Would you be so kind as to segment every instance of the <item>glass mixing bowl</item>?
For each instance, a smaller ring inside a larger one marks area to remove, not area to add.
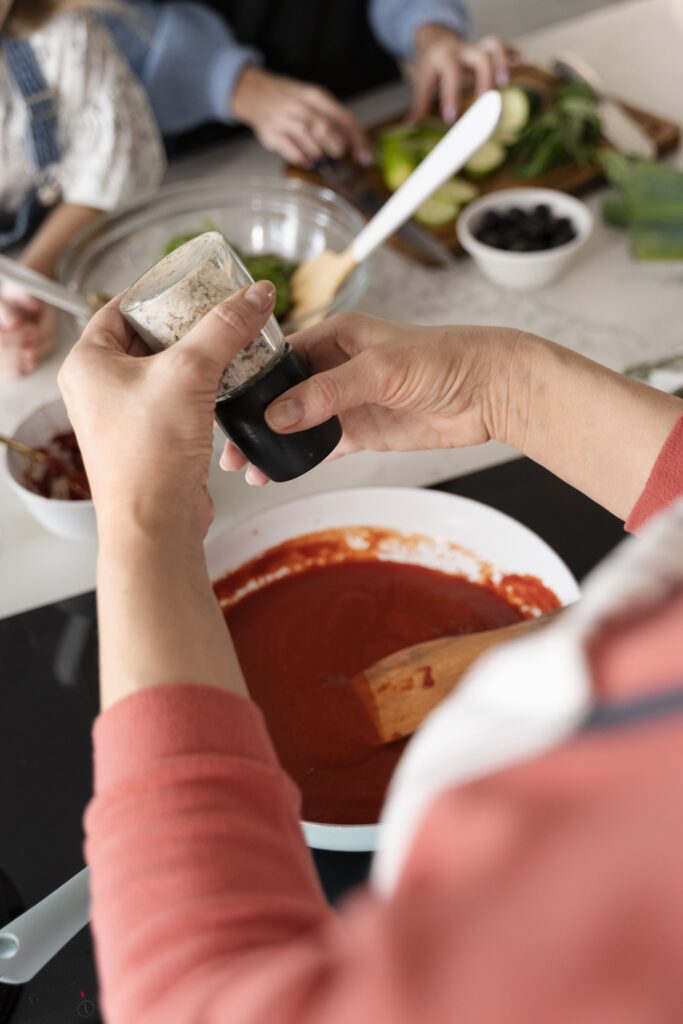
[[[125,289],[161,256],[165,246],[175,235],[219,229],[230,243],[246,254],[273,254],[298,262],[313,256],[327,248],[340,252],[350,243],[365,223],[359,212],[329,189],[315,187],[299,180],[247,177],[238,179],[212,178],[163,187],[153,195],[94,221],[74,238],[61,261],[57,276],[68,287],[87,297],[98,292],[110,297]],[[369,268],[366,262],[354,270],[332,301],[308,316],[325,317],[357,305],[368,286]],[[291,319],[282,325],[288,334],[303,325]]]

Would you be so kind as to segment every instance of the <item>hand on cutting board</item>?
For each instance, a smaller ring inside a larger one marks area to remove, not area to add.
[[[436,99],[443,120],[449,123],[454,121],[460,110],[462,89],[468,74],[473,78],[475,97],[489,89],[509,83],[509,65],[520,59],[520,52],[495,36],[487,36],[474,45],[468,44],[454,31],[444,26],[428,24],[417,30],[415,38],[414,97],[409,117],[416,120],[429,114]]]
[[[338,158],[349,152],[361,163],[368,164],[372,159],[369,141],[352,114],[326,89],[276,74],[249,64],[241,74],[232,94],[232,113],[240,121],[249,126],[265,148],[277,153],[290,163],[306,167],[325,157]]]
[[[0,379],[13,379],[30,373],[49,352],[54,345],[55,317],[53,308],[32,296],[18,285],[4,281],[0,286]]]

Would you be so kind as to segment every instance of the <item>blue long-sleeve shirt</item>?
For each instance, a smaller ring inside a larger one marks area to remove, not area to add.
[[[246,64],[263,64],[263,57],[257,49],[240,43],[224,19],[212,10],[197,3],[182,0],[158,6],[149,0],[129,0],[135,11],[131,19],[108,13],[101,15],[133,69],[143,82],[163,135],[171,135],[188,130],[210,120],[233,124],[230,99],[237,80]],[[415,32],[422,24],[435,23],[449,27],[464,37],[469,33],[470,22],[466,0],[369,0],[369,21],[378,40],[395,58],[406,59],[413,57]]]

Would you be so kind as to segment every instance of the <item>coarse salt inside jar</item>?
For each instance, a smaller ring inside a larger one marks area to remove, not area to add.
[[[121,312],[153,352],[169,347],[181,339],[214,307],[251,282],[251,278],[237,255],[218,231],[210,231],[195,237],[167,255],[140,277],[126,292],[120,306]],[[275,319],[271,316],[262,330],[225,368],[217,394],[217,400],[232,395],[270,367],[284,351],[285,339]]]
[[[311,428],[284,435],[274,432],[266,422],[265,413],[270,403],[280,395],[308,378],[311,372],[286,340],[272,314],[262,329],[233,359],[224,370],[217,390],[215,417],[223,430],[250,462],[272,480],[285,481],[303,474],[325,459],[341,440],[342,428],[336,416]],[[120,311],[153,352],[164,350],[178,342],[214,307],[254,281],[240,260],[219,232],[213,231],[196,236],[163,258],[138,279],[125,293],[120,304]]]

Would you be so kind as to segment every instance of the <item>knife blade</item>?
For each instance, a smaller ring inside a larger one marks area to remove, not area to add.
[[[377,189],[362,180],[354,171],[352,166],[345,162],[326,159],[318,162],[314,169],[328,186],[369,216],[373,216],[386,202],[386,197]],[[396,233],[407,248],[413,250],[418,259],[433,266],[442,267],[450,264],[453,260],[453,255],[444,244],[428,232],[412,221],[407,221]]]
[[[604,94],[604,84],[595,70],[576,54],[564,52],[557,56],[553,65],[554,71],[563,78],[583,81],[594,91],[598,99],[598,113],[602,126],[603,135],[620,153],[652,159],[657,157],[656,148],[651,138],[640,124],[620,105]]]

